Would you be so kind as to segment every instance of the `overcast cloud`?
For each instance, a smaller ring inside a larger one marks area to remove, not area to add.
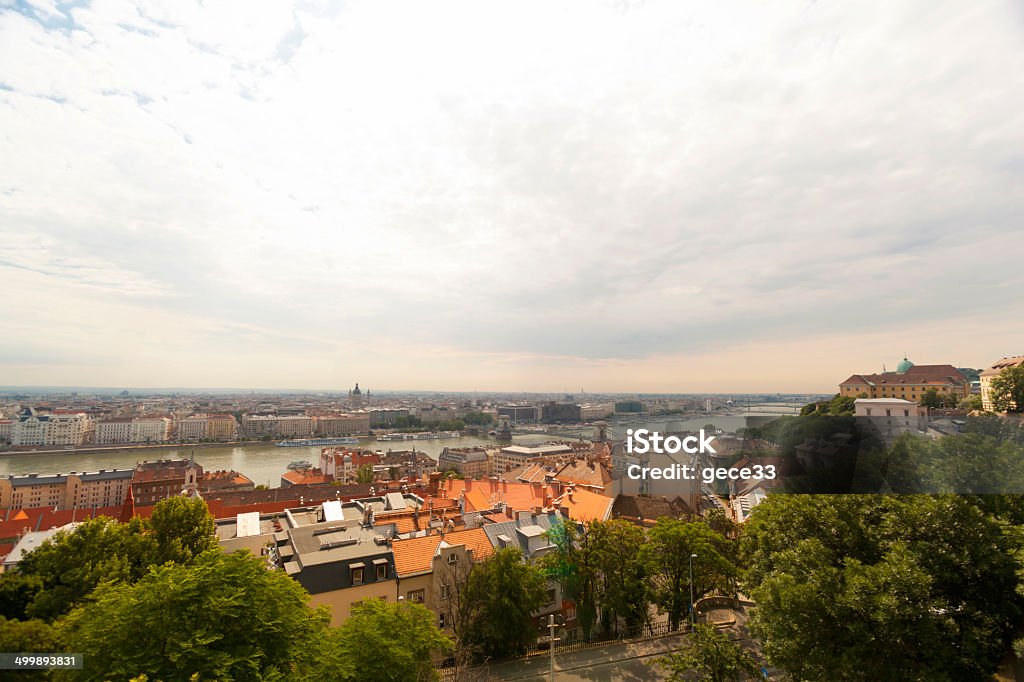
[[[901,359],[978,366],[1024,350],[1024,11],[1014,2],[505,2],[80,2],[0,0],[0,384],[345,388],[355,381],[382,388],[689,391],[830,390],[853,371],[873,371]]]

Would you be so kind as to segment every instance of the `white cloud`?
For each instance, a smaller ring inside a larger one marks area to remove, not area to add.
[[[323,384],[322,366],[383,377],[390,361],[378,349],[411,356],[428,347],[480,362],[491,353],[517,358],[523,389],[546,380],[550,356],[601,383],[602,364],[720,352],[755,341],[782,343],[852,328],[902,338],[903,330],[952,320],[976,311],[990,328],[1021,312],[1019,251],[1004,246],[1020,239],[1024,199],[1024,53],[1019,12],[1007,3],[735,3],[699,8],[678,3],[297,2],[131,3],[103,1],[40,10],[73,19],[73,28],[41,17],[33,8],[0,9],[0,237],[0,273],[9,296],[31,297],[40,283],[99,311],[110,302],[189,326],[260,330],[263,362],[294,368],[275,379],[287,385]],[[198,335],[174,350],[183,359],[218,354],[218,382],[245,385],[248,369],[226,343]],[[138,368],[128,315],[75,338]],[[273,329],[316,329],[317,338],[344,338],[366,362],[335,363],[331,351]],[[14,344],[30,344],[48,331],[45,319],[21,317]],[[472,368],[449,369],[449,388],[472,378]],[[989,344],[964,361],[982,365],[997,348]],[[33,384],[41,363],[20,371],[18,381]],[[81,376],[103,374],[82,362]],[[129,383],[167,383],[140,375]],[[59,343],[40,357],[61,357]],[[23,268],[44,279],[15,276]],[[190,381],[211,384],[200,371]]]

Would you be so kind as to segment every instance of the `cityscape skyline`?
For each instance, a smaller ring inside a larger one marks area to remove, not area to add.
[[[1018,248],[1024,212],[1024,117],[1019,85],[1024,61],[1020,8],[1008,3],[917,3],[863,8],[799,3],[694,10],[674,3],[402,4],[400,13],[373,3],[272,3],[235,21],[229,10],[179,4],[166,8],[15,1],[0,7],[0,156],[0,278],[5,296],[0,372],[5,384],[157,385],[333,388],[360,377],[375,385],[424,390],[715,392],[819,392],[832,389],[851,367],[873,372],[908,355],[915,361],[981,367],[1015,352],[1024,333],[1024,282]]]

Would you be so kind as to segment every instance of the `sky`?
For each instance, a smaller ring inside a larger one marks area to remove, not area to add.
[[[345,388],[489,391],[830,392],[851,373],[892,369],[905,353],[916,363],[981,367],[1024,350],[1024,7],[1015,2],[845,2],[431,1],[172,2],[0,0],[0,385],[40,385]]]

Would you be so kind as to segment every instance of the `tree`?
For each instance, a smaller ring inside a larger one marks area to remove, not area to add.
[[[68,671],[70,679],[91,680],[126,679],[143,673],[153,680],[223,679],[276,680],[302,676],[291,672],[308,656],[309,643],[321,641],[329,618],[326,609],[309,610],[306,590],[282,572],[267,571],[262,560],[242,551],[227,555],[215,550],[199,555],[193,565],[166,564],[155,568],[135,584],[107,582],[96,590],[93,603],[78,607],[66,617],[60,629],[71,651],[82,652],[90,663],[84,670]]]
[[[991,401],[995,410],[999,412],[1010,412],[1017,413],[1024,412],[1024,364],[1004,368],[991,382]]]
[[[521,551],[517,548],[499,549],[492,557],[473,566],[466,579],[463,588],[460,626],[464,643],[476,652],[477,656],[484,659],[507,658],[522,654],[537,637],[537,628],[532,615],[547,600],[545,579],[539,569],[530,564],[524,563]]]
[[[584,638],[589,640],[597,615],[597,571],[595,563],[596,558],[590,535],[575,524],[563,522],[553,526],[545,533],[553,548],[539,558],[538,565],[549,579],[559,584],[562,590],[563,597],[575,603],[578,622],[583,631]]]
[[[107,517],[97,517],[78,524],[73,530],[61,530],[19,561],[18,572],[24,575],[37,577],[43,585],[26,608],[25,616],[50,621],[67,612],[87,598],[100,583],[110,581],[132,582],[144,575],[149,566],[159,560],[156,540],[149,535],[143,521],[136,518],[125,524],[120,524]]]
[[[933,388],[929,388],[922,397],[919,404],[922,406],[934,409],[941,407],[943,403],[942,399],[939,395],[937,389]]]
[[[705,679],[714,682],[738,682],[760,673],[760,667],[757,661],[724,634],[717,632],[714,626],[703,624],[695,627],[687,647],[656,660],[655,664],[669,672],[669,682],[679,682],[690,679],[689,674],[692,670],[699,675],[699,679]]]
[[[370,484],[374,482],[375,478],[373,464],[367,463],[360,466],[356,471],[356,482],[360,484]]]
[[[351,615],[332,636],[337,646],[337,658],[352,670],[344,679],[389,681],[397,682],[431,680],[438,676],[432,660],[432,653],[444,654],[452,651],[452,642],[435,626],[433,613],[421,605],[406,602],[390,603],[380,599],[369,599],[352,609]]]
[[[728,552],[725,548],[729,541],[702,522],[689,522],[661,517],[649,531],[647,541],[642,548],[641,559],[650,582],[652,600],[669,618],[670,627],[675,630],[688,615],[690,603],[690,558],[694,553],[698,556],[693,560],[694,578],[694,599],[698,599],[716,589],[728,591],[736,574],[736,568],[727,556]]]
[[[601,620],[605,629],[618,631],[620,620],[628,629],[647,623],[649,598],[643,564],[640,553],[644,540],[644,530],[620,518],[603,522],[594,520],[588,527],[595,557],[595,566],[599,575],[598,586],[598,602],[601,612]]]
[[[66,651],[56,627],[39,620],[9,620],[0,616],[0,651],[15,653],[37,653],[52,652],[57,653]],[[48,676],[45,670],[28,670],[18,671],[4,670],[3,680],[43,680]]]
[[[187,563],[203,552],[217,547],[215,535],[215,522],[205,502],[200,498],[176,496],[161,501],[155,506],[149,522],[158,546],[158,557],[160,562],[172,561],[178,563]]]
[[[22,620],[26,619],[26,612],[29,605],[43,586],[42,580],[39,576],[26,574],[16,571],[8,571],[0,575],[0,617]],[[11,651],[1,649],[0,651]]]
[[[983,408],[983,404],[981,396],[976,394],[973,394],[963,398],[957,406],[961,409],[969,411],[981,411]]]
[[[1017,593],[1020,543],[1017,530],[964,497],[949,495],[880,496],[814,496],[774,495],[757,507],[748,523],[743,540],[748,590],[758,605],[750,628],[761,639],[766,656],[799,680],[884,680],[888,679],[933,680],[985,679],[992,674],[1010,643],[1012,631],[1022,612],[1022,597]]]

